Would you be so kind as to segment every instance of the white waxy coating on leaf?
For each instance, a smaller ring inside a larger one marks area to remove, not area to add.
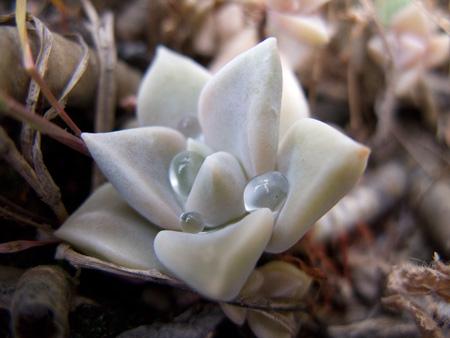
[[[65,222],[54,234],[58,237],[66,241],[82,252],[128,268],[141,269],[148,269],[155,268],[160,271],[164,270],[154,254],[153,247],[153,241],[159,229],[128,206],[126,202],[122,200],[111,184],[106,184],[96,190],[80,208],[68,218]]]
[[[239,163],[234,156],[225,152],[217,152],[207,157],[201,167],[195,180],[185,205],[185,210],[189,212],[194,211],[199,213],[202,217],[207,227],[213,227],[222,225],[245,214],[243,198],[243,193],[246,183],[245,175]]]
[[[236,297],[250,275],[266,246],[272,232],[273,224],[272,213],[267,209],[260,209],[248,215],[239,222],[214,231],[196,234],[192,234],[173,231],[161,231],[155,239],[154,246],[158,259],[166,268],[192,288],[208,298],[220,301],[230,301]]]
[[[283,138],[289,128],[298,120],[302,118],[309,117],[309,108],[302,88],[287,60],[282,58],[283,91],[282,95],[279,134],[279,142]]]
[[[298,121],[287,133],[280,145],[278,156],[278,170],[286,176],[289,182],[290,188],[288,196],[284,206],[280,212],[271,240],[267,248],[268,252],[278,253],[286,250],[297,242],[313,224],[352,188],[364,171],[369,153],[369,149],[359,144],[333,128],[317,120],[306,118]]]
[[[208,71],[190,59],[161,46],[157,48],[155,59],[142,80],[137,99],[137,113],[139,122],[141,126],[164,126],[176,129],[180,121],[185,117],[189,116],[196,117],[198,109],[198,101],[201,90],[210,77]]]
[[[239,159],[249,178],[274,169],[278,139],[279,116],[281,103],[282,76],[280,62],[274,38],[270,38],[235,58],[221,69],[205,86],[200,97],[200,105],[199,117],[206,143],[217,151],[223,150],[229,152]]]
[[[188,138],[187,141],[187,150],[189,151],[193,151],[198,153],[204,157],[206,157],[212,154],[213,152],[207,145],[199,141],[192,138]]]
[[[142,215],[155,224],[161,227],[171,229],[179,229],[179,221],[178,217],[182,211],[177,202],[170,185],[168,173],[170,162],[175,155],[186,148],[186,142],[183,136],[174,130],[163,127],[146,127],[142,128],[131,129],[107,133],[83,133],[82,136],[92,156],[104,174],[128,203]]]

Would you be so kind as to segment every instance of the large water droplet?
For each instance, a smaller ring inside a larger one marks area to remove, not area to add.
[[[268,208],[276,212],[283,204],[287,196],[289,188],[289,183],[284,175],[277,171],[272,171],[255,177],[249,181],[244,190],[244,199],[245,209],[249,212],[261,208]]]
[[[195,139],[196,139],[200,136],[201,132],[201,128],[198,119],[194,116],[186,116],[182,118],[178,122],[177,126],[177,130],[179,130],[184,136],[188,138],[189,137]]]
[[[203,231],[204,227],[204,224],[202,218],[200,214],[196,212],[183,212],[185,213],[181,214],[179,219],[180,221],[180,225],[183,231],[186,232],[193,233],[197,233]]]
[[[192,188],[195,179],[202,164],[204,160],[203,156],[195,152],[191,151],[183,151],[174,156],[170,164],[169,173],[169,177],[171,185],[181,202],[185,202],[186,199]]]

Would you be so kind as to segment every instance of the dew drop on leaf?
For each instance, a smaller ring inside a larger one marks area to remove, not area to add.
[[[246,186],[244,192],[244,199],[245,209],[249,212],[261,208],[268,208],[275,212],[280,209],[286,199],[289,188],[289,183],[284,175],[277,171],[271,171],[255,177],[250,180]]]
[[[179,219],[180,221],[180,225],[183,231],[186,232],[193,233],[197,233],[203,231],[204,227],[204,223],[200,214],[196,212],[183,212],[185,213],[181,214]]]
[[[169,171],[169,177],[171,185],[174,191],[181,202],[186,202],[187,197],[191,190],[196,177],[204,160],[204,157],[198,153],[193,151],[182,151],[173,157],[170,164]]]

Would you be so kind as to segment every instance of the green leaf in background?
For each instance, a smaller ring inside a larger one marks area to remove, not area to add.
[[[413,0],[376,0],[375,5],[378,16],[381,22],[384,26],[388,26],[390,23],[394,15],[398,13],[400,10],[410,4]]]

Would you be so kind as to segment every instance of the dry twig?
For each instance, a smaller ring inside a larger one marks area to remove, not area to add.
[[[14,143],[6,133],[4,129],[0,126],[0,155],[22,176],[38,195],[40,199],[50,207],[54,212],[58,219],[63,220],[67,217],[67,213],[64,206],[59,198],[52,193],[48,194],[48,190],[44,189],[37,175],[17,149]]]
[[[117,63],[116,50],[114,39],[114,27],[113,14],[110,12],[105,13],[100,19],[95,9],[89,0],[82,0],[83,7],[89,19],[90,23],[88,27],[90,31],[94,41],[99,62],[99,76],[97,94],[95,120],[95,132],[107,132],[112,130],[114,126],[116,105],[116,98],[117,86],[114,80],[116,64]],[[94,166],[92,178],[92,188],[94,189],[104,182],[104,178],[97,166]]]

